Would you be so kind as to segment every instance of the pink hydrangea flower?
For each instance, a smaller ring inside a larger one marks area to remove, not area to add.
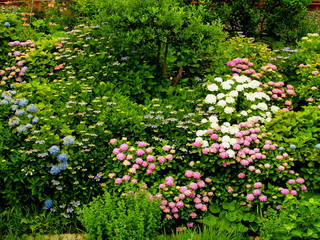
[[[262,202],[265,202],[267,199],[267,197],[263,195],[261,196],[259,196],[259,200]]]
[[[138,143],[138,147],[146,147],[147,145],[147,143],[142,141],[141,141],[139,142]]]
[[[307,188],[305,185],[301,186],[300,190],[301,189],[303,191],[307,191]]]
[[[154,161],[155,157],[152,155],[148,155],[146,158],[146,160],[150,162],[153,161]]]
[[[151,148],[147,148],[145,151],[148,153],[152,153],[153,151],[153,149]]]
[[[296,190],[290,190],[290,194],[293,195],[297,195],[298,194]]]
[[[147,167],[148,166],[148,162],[144,161],[140,164],[144,167]]]
[[[171,148],[171,146],[167,145],[165,145],[161,148],[165,151],[169,151]]]
[[[145,154],[145,151],[141,149],[138,149],[136,152],[137,157],[138,156],[141,156]]]
[[[195,212],[191,212],[189,215],[190,217],[194,219],[195,217],[196,219],[197,215]]]
[[[253,194],[247,194],[246,199],[249,201],[255,200],[253,199],[255,198]]]
[[[191,223],[187,223],[187,227],[192,228],[194,225],[194,223],[190,222]]]
[[[199,147],[203,144],[202,143],[201,141],[198,141],[194,142],[193,146],[198,147]]]
[[[190,170],[186,170],[185,174],[184,175],[189,178],[191,178],[193,176],[193,172]]]
[[[209,202],[209,197],[208,196],[204,196],[202,199],[203,202]]]
[[[190,183],[189,186],[189,188],[194,190],[198,188],[198,185],[195,183]]]
[[[116,155],[120,153],[120,149],[116,148],[114,149],[113,149],[112,153]]]
[[[160,184],[159,187],[160,189],[164,189],[166,187],[165,184]]]
[[[166,158],[162,156],[160,156],[156,159],[161,163],[164,163],[166,160]]]
[[[123,145],[122,143],[119,147],[120,151],[122,152],[128,150],[129,147],[128,146],[125,142]]]
[[[192,174],[193,178],[198,179],[202,178],[201,177],[201,174],[198,172],[193,172],[193,176]]]
[[[233,188],[229,186],[227,189],[227,192],[230,193],[234,192],[234,189]]]
[[[153,163],[152,163],[147,167],[151,170],[154,170],[156,167],[157,166]]]
[[[168,156],[167,154],[165,158],[170,161],[174,160],[173,159],[173,155],[172,154],[168,154]]]
[[[118,153],[116,157],[117,159],[121,161],[125,159],[126,157],[126,155],[122,153]]]
[[[287,181],[289,182],[287,183],[291,184],[295,184],[297,182],[293,179],[291,179]]]
[[[204,181],[201,181],[197,182],[198,187],[201,188],[205,187],[205,185],[206,185]]]
[[[212,179],[208,178],[205,178],[205,182],[209,183],[212,182]]]
[[[120,178],[116,178],[115,180],[115,184],[121,184],[122,183],[122,179]]]
[[[143,159],[139,158],[136,158],[135,162],[137,163],[135,164],[142,164],[144,162]]]
[[[117,139],[110,139],[109,143],[113,145],[114,144],[117,142]]]
[[[257,182],[254,184],[254,188],[261,188],[262,187],[262,183],[261,182]]]
[[[285,167],[281,165],[282,166],[278,166],[278,170],[280,171],[284,171],[285,169]]]
[[[183,207],[184,205],[185,204],[181,201],[179,201],[176,203],[176,207],[179,208]]]
[[[182,193],[183,193],[189,189],[185,186],[181,186],[183,187],[180,187],[179,192]]]
[[[131,180],[130,179],[130,176],[128,175],[124,175],[122,178],[122,180],[127,181]]]
[[[201,209],[203,206],[203,204],[201,203],[196,203],[195,206],[196,209]]]
[[[296,178],[296,182],[300,184],[306,183],[304,182],[306,181],[302,178],[298,178],[297,180]]]
[[[170,205],[168,206],[172,208],[176,207],[176,204],[173,202],[171,202],[167,205]]]
[[[291,192],[287,189],[282,189],[281,192],[282,194],[287,195]]]
[[[260,195],[261,194],[261,190],[257,189],[253,190],[253,195],[256,196]]]

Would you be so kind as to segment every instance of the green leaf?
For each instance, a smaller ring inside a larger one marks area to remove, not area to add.
[[[209,207],[210,212],[213,213],[218,213],[222,210],[218,207],[218,205],[213,203],[213,205],[212,203]]]

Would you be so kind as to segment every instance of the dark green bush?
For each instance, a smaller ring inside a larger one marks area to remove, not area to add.
[[[87,232],[90,239],[102,240],[107,239],[113,240],[136,239],[155,239],[161,226],[161,209],[158,207],[159,201],[153,198],[144,190],[140,190],[135,193],[131,192],[124,194],[119,197],[111,194],[106,191],[102,196],[96,198],[89,204],[83,208],[83,213],[79,217]]]

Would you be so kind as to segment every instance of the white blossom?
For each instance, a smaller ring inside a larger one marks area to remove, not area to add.
[[[238,92],[234,90],[232,91],[228,94],[232,97],[237,97],[238,96]]]
[[[215,84],[209,84],[207,87],[209,91],[217,91],[219,89],[217,85]]]
[[[205,102],[209,104],[215,104],[216,102],[216,96],[212,94],[208,94],[205,99]]]
[[[219,100],[217,104],[218,106],[225,107],[226,105],[226,101],[222,100]]]
[[[226,114],[230,114],[234,112],[234,108],[230,107],[226,107],[224,110],[224,111]]]

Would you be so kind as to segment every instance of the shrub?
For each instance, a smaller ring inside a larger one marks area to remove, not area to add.
[[[319,209],[320,204],[319,199],[312,198],[308,199],[304,199],[301,201],[296,200],[291,197],[288,197],[280,210],[276,210],[270,209],[266,212],[262,220],[260,233],[262,238],[267,240],[272,239],[319,239]]]
[[[158,207],[159,201],[145,191],[139,190],[141,191],[124,193],[119,197],[112,195],[106,191],[103,195],[94,199],[93,201],[83,208],[83,213],[79,217],[87,232],[90,239],[120,239],[154,239],[157,235],[161,225],[160,209]]]

